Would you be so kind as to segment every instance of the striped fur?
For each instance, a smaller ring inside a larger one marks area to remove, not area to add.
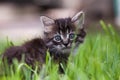
[[[75,43],[75,47],[79,47],[77,46],[84,41],[84,36],[85,38],[86,33],[84,29],[85,28],[79,28],[76,26],[75,25],[71,20],[71,18],[66,18],[62,19],[58,19],[54,20],[55,23],[52,28],[51,32],[50,32],[44,35],[47,37],[45,38],[47,45],[52,53],[57,54],[69,54],[71,50],[71,48],[73,44],[74,43]],[[61,40],[60,42],[54,41],[55,34],[56,35],[60,35],[61,39]],[[71,41],[69,37],[71,33],[74,33],[76,37],[76,38],[72,40]]]

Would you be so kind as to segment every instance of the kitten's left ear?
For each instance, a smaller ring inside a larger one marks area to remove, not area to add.
[[[72,22],[77,24],[77,27],[78,25],[81,29],[83,27],[85,14],[83,13],[85,12],[81,11],[79,12],[74,16],[73,16],[71,20]]]

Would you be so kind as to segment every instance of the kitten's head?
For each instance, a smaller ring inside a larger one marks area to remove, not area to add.
[[[61,53],[65,54],[66,53],[70,53],[71,50],[70,50],[73,45],[75,46],[73,47],[78,47],[79,44],[83,42],[84,36],[85,38],[86,32],[85,33],[83,25],[84,23],[84,12],[81,11],[71,18],[58,19],[54,20],[45,16],[41,16],[40,19],[44,26],[44,31],[46,43],[50,50],[52,52],[58,54],[56,53]]]

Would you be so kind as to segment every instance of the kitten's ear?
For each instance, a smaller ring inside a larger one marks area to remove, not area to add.
[[[85,12],[81,11],[79,12],[74,16],[72,17],[71,21],[81,28],[83,27],[85,14],[83,13]]]
[[[54,20],[50,18],[45,16],[41,16],[40,19],[40,20],[44,27],[44,31],[46,32],[50,32],[51,30],[51,26],[54,25]]]

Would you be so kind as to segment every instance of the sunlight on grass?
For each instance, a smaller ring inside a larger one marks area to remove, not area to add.
[[[22,79],[26,80],[30,80],[31,78],[34,80],[120,80],[120,43],[120,39],[119,35],[114,29],[111,24],[106,24],[102,21],[100,21],[100,23],[103,29],[104,33],[98,33],[95,35],[87,34],[87,36],[84,43],[79,47],[78,54],[75,56],[74,57],[70,56],[67,67],[65,70],[65,73],[63,74],[58,73],[58,64],[54,64],[51,60],[49,53],[48,51],[47,53],[46,60],[46,64],[44,64],[42,68],[39,72],[38,74],[37,70],[37,66],[35,70],[32,70],[29,66],[24,63],[18,63],[15,59],[14,63],[16,63],[12,65],[8,68],[6,63],[6,66],[3,66],[3,64],[0,59],[0,80],[22,80]],[[0,50],[2,52],[6,49],[4,48],[13,44],[8,42],[6,43],[2,43],[1,41]],[[31,77],[31,73],[33,74]],[[64,66],[63,67],[64,69]]]

